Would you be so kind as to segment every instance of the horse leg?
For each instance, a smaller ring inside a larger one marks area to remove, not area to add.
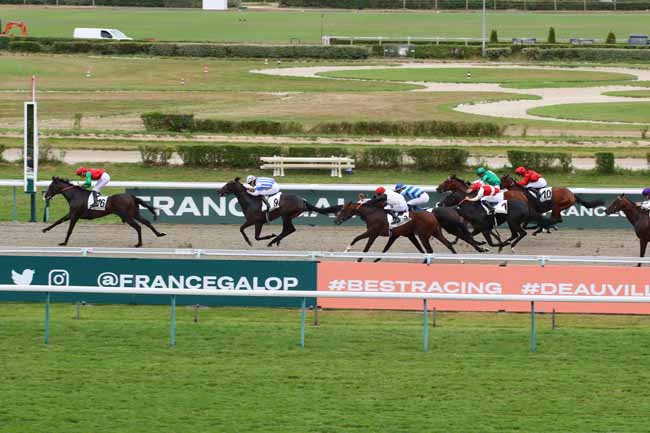
[[[141,226],[136,222],[134,218],[130,217],[125,217],[125,222],[129,225],[137,232],[138,238],[138,242],[134,247],[138,248],[142,246],[142,239]]]
[[[368,231],[367,231],[360,235],[359,235],[353,239],[351,243],[348,245],[344,251],[345,253],[349,252],[355,243],[362,239],[368,238],[370,236],[370,232]]]
[[[648,242],[648,239],[640,239],[640,256],[641,258],[645,257],[646,250]],[[636,266],[641,267],[642,265],[642,263],[638,263],[638,265]]]
[[[514,248],[523,238],[527,236],[527,232],[523,227],[525,224],[525,222],[520,222],[522,223],[516,224],[513,223],[513,226],[511,226],[511,230],[513,230],[514,237],[514,241],[511,244],[511,250],[514,254],[515,251]]]
[[[441,227],[437,227],[433,234],[433,237],[437,239],[444,245],[454,254],[456,254],[456,252],[454,248],[444,236],[440,228]],[[428,252],[433,252],[433,251],[430,244],[428,239],[422,239],[422,242],[426,249],[428,244]]]
[[[382,252],[383,253],[387,252],[396,240],[399,237],[395,236],[391,236],[388,240]],[[375,263],[380,261],[382,259],[378,258],[374,260]]]
[[[162,237],[167,235],[163,232],[159,232],[148,220],[141,216],[141,215],[137,214],[134,218],[141,223],[150,229],[157,237]]]
[[[296,231],[295,227],[293,224],[290,216],[283,216],[283,229],[281,233],[270,242],[267,246],[269,247],[273,246],[274,242],[277,246],[280,246],[280,242],[283,238]]]
[[[67,244],[75,226],[79,218],[79,217],[75,215],[74,217],[70,216],[70,221],[66,236],[65,241],[58,245],[63,246],[67,245]]]
[[[245,240],[249,246],[252,246],[252,244],[246,234],[244,230],[254,224],[251,222],[246,221],[245,223],[240,226],[240,232]]]
[[[64,216],[49,226],[43,229],[42,232],[45,233],[62,223],[70,219],[70,215],[68,212],[68,214]]]
[[[255,240],[259,241],[263,240],[267,240],[275,237],[277,236],[273,233],[269,235],[264,236],[260,236],[262,228],[264,224],[264,223],[259,222],[255,224]]]
[[[377,239],[378,235],[374,234],[369,236],[366,245],[363,250],[364,253],[368,252],[375,240]],[[359,258],[357,261],[357,262],[361,262],[363,258]]]
[[[413,233],[407,236],[407,237],[420,253],[424,254],[426,252],[425,251],[422,247],[416,236]]]

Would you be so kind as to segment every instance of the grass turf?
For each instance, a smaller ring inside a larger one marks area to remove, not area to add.
[[[430,352],[422,353],[422,317],[419,313],[325,311],[319,327],[308,326],[305,350],[298,347],[299,317],[298,310],[215,308],[201,311],[199,323],[192,323],[192,309],[178,308],[176,348],[169,349],[169,307],[129,306],[95,306],[83,308],[80,321],[74,320],[74,306],[62,304],[52,306],[50,346],[43,346],[43,304],[0,304],[0,350],[2,362],[3,403],[0,412],[2,432],[128,432],[195,431],[312,433],[469,431],[476,432],[646,432],[648,423],[642,415],[650,409],[648,394],[650,318],[638,316],[559,316],[559,330],[550,331],[550,316],[537,315],[538,346],[536,355],[529,354],[529,316],[524,314],[438,313],[438,327],[430,329]]]
[[[620,96],[634,98],[650,98],[650,90],[636,90],[632,91],[618,91],[608,92],[604,93],[604,95],[611,96]]]
[[[110,173],[112,180],[147,181],[180,181],[223,182],[249,173],[268,176],[270,172],[261,170],[201,169],[186,167],[147,167],[137,164],[100,164],[90,163],[86,166],[101,166]],[[280,184],[287,183],[303,183],[307,184],[332,183],[384,184],[388,185],[401,182],[419,185],[438,185],[451,173],[447,171],[436,171],[359,170],[352,176],[341,179],[330,177],[327,173],[302,171],[288,173],[285,177],[278,179]],[[648,171],[621,171],[612,175],[604,175],[591,171],[578,171],[570,174],[544,173],[550,185],[582,187],[617,187],[626,188],[647,186]],[[39,179],[47,179],[55,175],[74,178],[74,171],[78,165],[55,164],[39,166]],[[0,221],[10,221],[13,217],[12,213],[13,193],[12,188],[0,188],[0,202],[5,203],[0,209]],[[17,190],[17,221],[27,221],[29,217],[29,195]],[[22,179],[22,165],[2,163],[0,167],[0,179]],[[63,198],[57,197],[50,202],[50,220],[53,221],[66,213],[68,208],[67,203]],[[473,169],[459,169],[454,172],[463,179],[472,179],[476,177]],[[116,215],[88,222],[92,223],[120,223]],[[123,188],[108,187],[102,191],[108,194],[123,192]],[[43,214],[43,201],[38,198],[37,203],[37,215],[41,218]],[[496,170],[500,174],[507,170]],[[149,219],[149,214],[144,214]]]
[[[614,82],[618,83],[637,78],[631,74],[596,72],[535,69],[507,68],[406,68],[402,69],[388,68],[386,69],[336,71],[319,74],[324,76],[338,78],[348,78],[390,81],[442,82],[463,83],[499,83],[509,87],[525,88],[582,86],[587,85],[601,85],[605,83]],[[471,72],[471,79],[467,78],[467,72]]]
[[[405,36],[481,37],[481,13],[476,13],[424,11],[420,12],[326,11],[311,10],[247,11],[232,11],[224,13],[207,13],[197,9],[113,8],[74,9],[70,8],[3,6],[0,11],[4,21],[15,20],[26,21],[31,36],[72,37],[74,27],[101,27],[118,28],[130,36],[139,39],[247,42],[289,43],[292,37],[304,43],[320,43],[321,23],[324,35],[379,36]],[[500,38],[507,40],[514,37],[535,37],[541,40],[546,40],[549,26],[553,26],[559,39],[582,37],[604,39],[610,29],[622,40],[627,34],[640,32],[648,25],[644,13],[611,14],[561,13],[489,12],[488,16],[488,30],[497,29]]]
[[[611,102],[609,103],[591,103],[554,105],[534,108],[527,111],[529,114],[546,117],[550,117],[577,120],[606,121],[613,121],[635,123],[650,123],[650,103],[646,102]]]

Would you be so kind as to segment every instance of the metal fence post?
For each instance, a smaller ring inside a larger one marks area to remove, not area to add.
[[[530,349],[532,353],[536,353],[536,341],[535,320],[535,308],[534,301],[531,301],[531,332]]]
[[[306,298],[302,298],[301,307],[301,319],[300,340],[300,344],[301,348],[304,348],[305,332],[305,316],[306,302]]]
[[[424,332],[423,334],[424,338],[423,349],[424,347],[424,352],[428,352],[428,302],[427,298],[423,299],[423,321]]]
[[[16,186],[13,186],[13,193],[12,210],[13,222],[17,222],[17,193]]]
[[[173,347],[175,346],[176,321],[176,295],[172,295],[171,298],[171,315],[170,338],[170,346]]]
[[[44,344],[48,345],[49,340],[49,327],[50,305],[50,293],[46,291],[45,315],[45,325]]]

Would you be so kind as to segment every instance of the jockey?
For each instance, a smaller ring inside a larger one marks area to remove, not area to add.
[[[405,212],[408,212],[408,205],[404,197],[400,194],[394,191],[388,190],[380,186],[375,191],[375,196],[365,204],[371,205],[383,201],[387,202],[384,208],[388,213],[392,215],[397,219]]]
[[[97,205],[98,198],[101,192],[101,189],[110,182],[110,177],[106,171],[102,169],[97,169],[81,167],[76,170],[75,174],[81,177],[85,177],[86,180],[82,186],[85,188],[87,188],[91,186],[93,179],[96,183],[91,192],[93,197],[93,204],[89,207],[93,207]]]
[[[523,177],[521,180],[517,181],[517,184],[526,188],[532,191],[539,201],[539,195],[538,193],[539,189],[547,187],[547,181],[538,173],[533,170],[527,169],[523,166],[519,166],[515,171],[516,175]]]
[[[635,203],[644,211],[650,211],[650,188],[644,188],[642,192],[642,195],[645,199],[645,201],[639,203]]]
[[[487,184],[493,186],[500,186],[501,182],[499,177],[493,172],[481,166],[476,169],[476,175],[479,176],[480,181],[484,184]]]
[[[479,181],[473,183],[467,191],[468,195],[469,194],[476,191],[476,195],[473,197],[463,199],[466,201],[472,202],[481,201],[481,203],[485,203],[492,209],[499,203],[504,200],[504,192],[500,190],[498,186],[487,185],[483,184]]]
[[[267,217],[270,210],[270,205],[266,197],[279,193],[280,187],[273,178],[262,177],[258,178],[250,174],[246,179],[246,184],[243,185],[247,190],[248,193],[254,196],[260,196],[267,207]]]
[[[429,199],[429,195],[420,188],[413,186],[405,185],[401,183],[397,183],[395,186],[394,191],[402,195],[407,202],[407,204],[410,209],[414,209],[420,207],[420,206],[424,207],[428,203]]]

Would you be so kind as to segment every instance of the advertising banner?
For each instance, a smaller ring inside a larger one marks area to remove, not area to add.
[[[384,293],[532,295],[596,297],[607,296],[627,297],[632,296],[650,297],[650,269],[640,268],[605,266],[541,266],[513,265],[505,267],[493,265],[441,264],[437,265],[382,263],[384,264],[327,262],[318,264],[318,291]],[[557,312],[591,313],[650,314],[650,304],[614,303],[598,303],[536,302],[536,311],[550,312],[554,307]],[[324,308],[422,310],[422,300],[320,298],[318,304]],[[526,302],[444,301],[432,300],[429,305],[440,310],[461,311],[530,311],[530,304]]]
[[[212,291],[239,291],[262,290],[270,291],[295,290],[315,290],[316,266],[315,262],[283,261],[191,260],[167,259],[94,258],[80,257],[46,257],[0,256],[0,283],[21,285],[86,286],[165,289],[178,289],[181,296],[184,288]],[[258,306],[299,306],[302,300],[298,298],[278,298],[182,296],[176,299],[179,304]],[[166,304],[170,302],[170,296],[142,295],[78,294],[51,294],[53,302],[96,302],[134,304]],[[0,292],[0,301],[43,301],[44,293],[23,293],[17,292]],[[308,305],[315,305],[315,299],[307,299]]]
[[[234,196],[220,197],[215,190],[195,189],[130,189],[126,191],[135,195],[159,209],[161,223],[186,224],[243,224],[243,214]],[[617,228],[629,228],[629,224],[622,214],[605,216],[606,205],[591,209],[577,205],[564,211],[562,227],[591,229],[602,228],[610,229]],[[365,190],[353,191],[320,191],[305,189],[303,190],[284,190],[285,193],[296,194],[318,207],[326,207],[358,200],[358,194],[362,192],[371,197],[374,192]],[[298,224],[321,225],[332,225],[334,217],[313,212],[307,212],[294,221]],[[601,199],[607,204],[611,203],[617,195],[614,194],[580,194],[589,201]],[[430,200],[429,205],[434,206],[442,199],[442,194],[429,192]],[[344,223],[348,225],[359,225],[364,224],[358,217]],[[634,200],[640,200],[642,197],[630,196]],[[274,224],[281,224],[278,219]]]

